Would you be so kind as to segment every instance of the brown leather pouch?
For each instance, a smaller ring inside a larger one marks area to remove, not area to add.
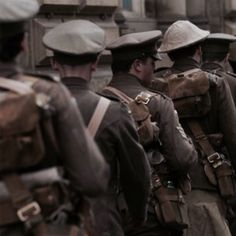
[[[184,199],[181,190],[174,188],[170,188],[162,186],[159,186],[161,187],[155,189],[153,193],[154,195],[156,200],[154,202],[155,206],[154,206],[157,218],[162,225],[166,227],[171,227],[169,228],[180,230],[184,229],[188,227],[188,223],[184,222],[183,212],[185,205]]]
[[[230,162],[225,160],[220,166],[215,169],[215,173],[217,180],[218,186],[220,193],[223,198],[230,198],[236,196],[236,188],[235,177],[235,173],[230,163]]]

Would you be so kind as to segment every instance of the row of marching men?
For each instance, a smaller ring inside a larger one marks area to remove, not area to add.
[[[1,166],[0,207],[1,211],[0,224],[0,235],[101,235],[105,236],[140,235],[188,235],[223,236],[230,235],[229,222],[233,231],[234,215],[235,178],[234,174],[236,146],[236,111],[232,95],[233,91],[234,75],[224,70],[227,61],[229,44],[235,40],[234,36],[223,34],[211,34],[188,21],[177,21],[169,27],[162,38],[162,32],[158,30],[124,35],[108,45],[105,45],[105,33],[98,25],[86,20],[74,20],[60,24],[48,32],[43,39],[44,46],[54,52],[51,61],[52,68],[60,74],[61,82],[55,81],[50,76],[35,74],[23,73],[16,59],[25,47],[25,23],[39,11],[38,1],[28,0],[10,0],[0,2],[0,45],[1,129]],[[89,90],[89,83],[98,65],[101,54],[105,48],[111,51],[113,77],[107,86],[98,94]],[[172,67],[164,69],[155,73],[155,62],[161,59],[161,53],[166,53],[174,63]],[[202,58],[207,62],[202,64]]]

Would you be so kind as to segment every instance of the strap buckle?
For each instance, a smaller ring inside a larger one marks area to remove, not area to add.
[[[151,95],[145,92],[142,92],[136,96],[135,101],[138,103],[142,103],[146,105],[149,103],[151,96]]]
[[[17,215],[20,220],[20,221],[24,222],[28,220],[31,216],[35,216],[41,213],[41,209],[39,205],[36,201],[34,201],[24,206],[17,211]]]
[[[214,168],[216,168],[220,166],[221,164],[222,166],[223,160],[223,159],[219,153],[216,152],[211,155],[207,157],[207,158],[209,162],[213,167]]]
[[[156,189],[162,186],[161,180],[160,179],[158,175],[157,174],[153,174],[151,178],[152,178],[152,180],[153,188]]]

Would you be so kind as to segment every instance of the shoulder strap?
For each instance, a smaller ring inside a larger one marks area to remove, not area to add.
[[[0,87],[6,89],[7,89],[14,92],[22,95],[25,94],[33,92],[33,91],[30,86],[27,85],[23,83],[18,81],[5,78],[1,77],[0,78]]]
[[[114,87],[108,86],[107,86],[103,89],[106,90],[107,90],[111,92],[115,95],[117,96],[123,101],[128,104],[129,103],[135,99],[133,99],[131,98],[124,93],[118,89]]]
[[[101,97],[99,101],[91,118],[87,128],[89,131],[92,137],[94,138],[100,125],[107,110],[110,103],[110,100],[107,99],[103,97]]]

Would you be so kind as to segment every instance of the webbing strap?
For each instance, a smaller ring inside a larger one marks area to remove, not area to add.
[[[30,86],[27,85],[23,83],[18,81],[5,78],[1,77],[0,78],[0,87],[6,89],[7,89],[14,92],[22,95],[27,94],[33,92],[33,91]]]
[[[215,153],[215,151],[209,141],[208,138],[203,131],[200,125],[197,121],[193,120],[189,120],[191,121],[188,121],[189,128],[190,128],[193,134],[195,139],[199,144],[203,151],[207,156],[209,156]]]
[[[110,102],[111,101],[103,97],[101,97],[92,116],[89,123],[87,128],[93,138],[94,138],[100,125],[107,110],[109,106]]]
[[[15,209],[17,213],[17,215],[20,221],[24,223],[27,229],[33,231],[34,235],[39,236],[44,236],[48,235],[46,226],[43,222],[43,218],[41,214],[41,209],[38,203],[33,199],[32,195],[28,189],[25,186],[20,177],[16,174],[11,174],[3,176],[3,180],[9,192],[13,206]]]
[[[107,86],[103,89],[106,90],[107,90],[111,92],[115,95],[117,96],[123,101],[128,104],[129,103],[134,100],[121,91],[114,87],[108,86]]]
[[[195,138],[195,139],[199,144],[202,150],[206,155],[206,159],[214,169],[221,165],[222,163],[222,158],[219,154],[219,153],[215,151],[210,143],[208,138],[203,131],[200,125],[197,121],[193,120],[189,121],[188,122],[189,128],[190,128]]]

